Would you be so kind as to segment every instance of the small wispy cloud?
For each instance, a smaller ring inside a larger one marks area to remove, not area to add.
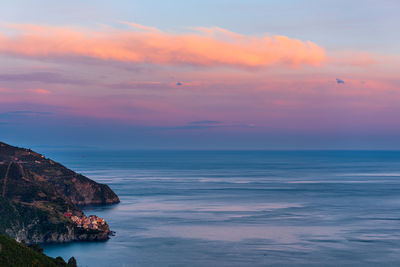
[[[51,91],[44,89],[29,89],[30,92],[37,94],[43,95],[47,95],[51,94]]]
[[[51,115],[54,113],[50,112],[35,111],[29,110],[17,110],[15,111],[9,111],[1,113],[0,114],[0,118],[9,118],[22,117],[41,116]]]
[[[204,129],[217,128],[222,127],[224,126],[212,125],[192,125],[188,124],[188,125],[177,126],[173,126],[164,128],[164,129],[171,130],[191,130]]]
[[[245,124],[241,123],[235,124],[226,123],[222,121],[210,120],[201,120],[199,121],[195,121],[189,122],[184,125],[180,125],[167,127],[161,127],[162,129],[167,130],[198,130],[207,129],[226,128],[252,128],[256,127],[256,125],[251,123],[249,124]]]
[[[210,120],[200,120],[198,121],[192,121],[187,123],[183,125],[179,125],[166,127],[161,127],[162,129],[167,130],[197,130],[206,129],[217,128],[226,127],[222,121]]]
[[[207,124],[212,125],[219,124],[223,124],[223,122],[222,121],[210,120],[201,120],[199,121],[193,121],[188,123],[188,124],[193,125],[205,125]]]
[[[346,83],[342,80],[338,78],[336,78],[337,85],[338,84],[344,84]]]
[[[63,75],[59,74],[55,72],[31,72],[29,73],[6,73],[0,74],[0,81],[7,82],[37,82],[48,83],[69,84],[73,84],[80,85],[87,84],[87,82],[77,78],[67,77]]]
[[[171,87],[168,84],[156,81],[132,81],[128,82],[123,82],[112,84],[110,84],[107,86],[113,89],[154,89],[158,90],[167,88]]]

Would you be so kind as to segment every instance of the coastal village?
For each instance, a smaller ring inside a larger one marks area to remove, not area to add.
[[[97,230],[103,226],[107,224],[106,223],[104,219],[96,216],[94,215],[90,215],[89,217],[83,216],[79,217],[71,214],[72,213],[66,212],[68,213],[64,213],[64,215],[72,220],[77,226],[77,227],[86,229]]]

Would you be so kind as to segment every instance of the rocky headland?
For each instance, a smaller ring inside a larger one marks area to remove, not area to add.
[[[4,234],[17,240],[29,243],[82,241],[100,241],[108,239],[111,231],[104,219],[94,216],[87,217],[79,207],[85,205],[103,205],[119,203],[119,197],[106,185],[100,184],[61,165],[46,157],[29,149],[16,147],[0,142],[0,234]]]

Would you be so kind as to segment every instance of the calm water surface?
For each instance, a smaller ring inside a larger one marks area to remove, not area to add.
[[[314,151],[281,152],[251,151],[138,151],[54,152],[48,151],[46,155],[99,182],[106,183],[120,196],[121,204],[112,206],[84,208],[87,215],[94,214],[105,218],[110,226],[117,234],[107,242],[95,243],[76,243],[45,246],[45,252],[52,256],[62,256],[66,259],[73,255],[81,266],[343,266],[398,266],[400,262],[400,152],[338,151],[334,152]]]

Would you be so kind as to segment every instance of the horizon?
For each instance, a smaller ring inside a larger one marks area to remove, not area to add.
[[[30,149],[36,152],[40,153],[41,151],[48,152],[57,152],[61,151],[66,152],[400,152],[400,149],[332,149],[317,148],[289,149],[265,149],[261,148],[245,149],[213,149],[207,148],[203,149],[197,148],[141,148],[137,149],[133,148],[110,148],[104,147],[74,146],[55,146],[41,145],[25,146],[18,144],[3,142],[8,145],[16,147]]]

